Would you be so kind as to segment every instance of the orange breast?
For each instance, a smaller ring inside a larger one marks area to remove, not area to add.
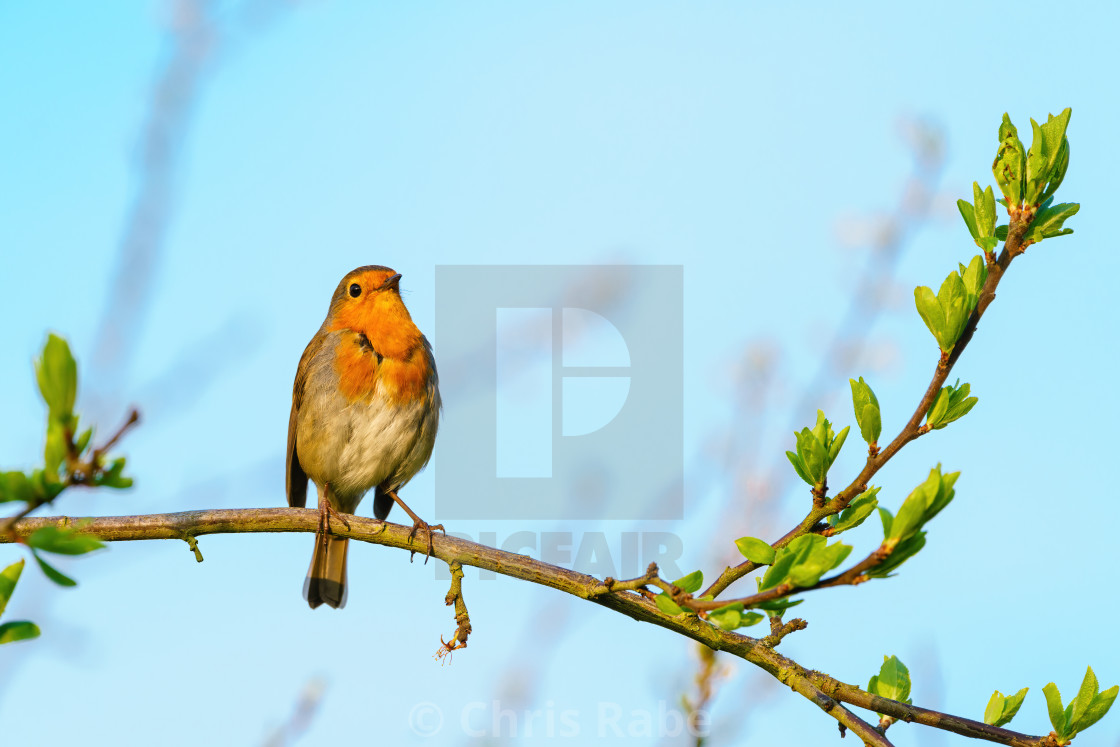
[[[419,400],[428,399],[427,383],[430,376],[430,369],[426,355],[423,349],[417,347],[405,361],[384,358],[379,368],[380,379],[386,398],[397,404]]]
[[[351,333],[343,334],[336,351],[335,367],[339,377],[339,390],[348,401],[366,400],[375,392],[379,368],[376,356],[372,353],[365,352],[360,344],[358,335]]]
[[[365,401],[375,395],[379,383],[383,397],[395,404],[428,398],[427,384],[431,371],[425,351],[420,347],[416,348],[403,360],[382,356],[380,363],[376,352],[362,346],[358,334],[344,333],[336,353],[335,365],[339,376],[339,390],[348,401]]]

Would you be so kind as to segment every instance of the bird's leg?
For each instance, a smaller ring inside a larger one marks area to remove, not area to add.
[[[327,535],[330,534],[330,518],[332,514],[340,520],[346,527],[349,531],[350,526],[348,521],[343,514],[337,511],[333,506],[329,498],[330,487],[328,482],[319,491],[319,508],[320,512],[319,529],[320,541],[325,543]]]
[[[442,524],[431,525],[419,518],[417,514],[411,510],[395,492],[391,490],[385,490],[385,494],[391,497],[413,520],[414,524],[411,532],[409,536],[410,541],[414,537],[418,530],[423,529],[427,534],[427,549],[425,555],[425,565],[433,550],[432,532],[437,529],[447,534]]]

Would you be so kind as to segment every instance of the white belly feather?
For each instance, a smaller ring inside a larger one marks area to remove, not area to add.
[[[375,486],[385,485],[394,490],[406,483],[427,464],[433,449],[438,421],[439,403],[437,392],[431,402],[418,401],[400,405],[388,404],[382,396],[379,388],[369,403],[353,403],[345,412],[349,435],[338,456],[336,475],[331,484],[337,495],[360,495]]]

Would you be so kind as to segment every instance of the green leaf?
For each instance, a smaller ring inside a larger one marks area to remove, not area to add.
[[[964,199],[957,199],[957,205],[960,213],[971,235],[974,240],[980,238],[980,234],[977,223],[974,206]]]
[[[1057,185],[1051,190],[1047,188],[1047,184],[1056,179],[1058,185],[1064,177],[1064,168],[1068,163],[1068,149],[1066,150],[1064,164],[1062,150],[1066,139],[1065,134],[1072,111],[1068,108],[1056,117],[1049,115],[1046,123],[1041,125],[1031,119],[1033,137],[1031,147],[1027,153],[1026,182],[1024,201],[1028,204],[1038,204],[1048,195],[1056,191]]]
[[[937,299],[931,288],[920,286],[915,289],[915,303],[920,316],[943,350],[944,346],[943,340],[947,339],[945,316]]]
[[[938,293],[938,302],[942,310],[945,320],[944,333],[945,337],[941,342],[941,349],[947,353],[952,350],[964,329],[973,307],[969,305],[969,298],[960,274],[954,272],[949,274],[943,282]]]
[[[756,612],[744,612],[742,603],[737,602],[711,611],[708,616],[708,621],[725,630],[734,630],[738,628],[752,626],[762,620],[764,616]]]
[[[0,571],[0,614],[3,613],[17,583],[25,564],[25,560],[21,559],[18,561],[8,566],[2,571]]]
[[[1009,204],[1016,206],[1021,204],[1026,153],[1023,144],[1019,139],[1015,128],[1005,112],[999,131],[1000,144],[992,168],[998,186]]]
[[[101,486],[122,489],[130,488],[133,483],[133,479],[122,476],[122,472],[125,466],[126,461],[123,456],[112,461],[107,469],[95,482],[96,485]]]
[[[927,497],[922,491],[922,486],[918,486],[908,497],[898,511],[891,526],[891,533],[888,539],[896,541],[896,545],[914,535],[921,527],[927,507]]]
[[[817,566],[798,565],[791,568],[788,579],[795,587],[810,587],[816,584],[820,579],[824,571]]]
[[[846,531],[860,525],[875,509],[878,504],[877,495],[880,488],[872,487],[851,501],[845,509],[837,515],[829,516],[828,520],[835,533]]]
[[[1059,159],[1062,143],[1066,141],[1066,132],[1071,116],[1071,109],[1067,107],[1057,117],[1049,115],[1046,123],[1040,126],[1043,145],[1043,150],[1046,155],[1047,160],[1046,169],[1052,173]]]
[[[915,289],[915,301],[916,307],[927,327],[938,342],[940,349],[946,354],[950,353],[961,335],[977,303],[980,291],[988,274],[983,258],[978,256],[966,267],[959,264],[959,272],[950,273],[943,282],[936,297],[930,288],[922,286]]]
[[[810,485],[814,485],[814,481],[807,474],[800,458],[793,451],[785,451],[786,455],[799,477],[804,481]]]
[[[747,612],[743,614],[739,627],[749,627],[755,625],[765,618],[765,615],[755,612]],[[1113,692],[1113,697],[1115,697],[1115,692]],[[800,602],[794,602],[795,605]]]
[[[788,580],[794,585],[800,587],[809,587],[815,585],[824,574],[836,567],[850,554],[852,547],[838,542],[828,546],[825,542],[814,542],[808,546],[808,552],[799,552],[797,557],[788,574]]]
[[[759,565],[769,565],[774,561],[775,555],[775,550],[769,544],[762,540],[757,538],[747,536],[735,540],[735,544],[742,555],[749,560]]]
[[[683,591],[689,593],[693,593],[697,591],[701,588],[703,581],[703,574],[701,570],[696,570],[674,581],[673,584]]]
[[[668,594],[663,592],[655,597],[655,603],[659,610],[665,614],[672,616],[676,616],[684,613],[684,609],[677,605]]]
[[[811,485],[815,486],[822,482],[826,474],[827,450],[819,437],[810,428],[804,428],[797,436],[797,452]]]
[[[846,426],[841,430],[829,444],[828,461],[829,467],[835,461],[843,445],[850,430],[850,426]]]
[[[872,677],[869,683],[868,692],[893,700],[906,703],[910,702],[911,679],[907,667],[894,655],[888,657],[884,656],[884,662],[878,675]]]
[[[1048,238],[1066,235],[1073,233],[1073,229],[1064,228],[1063,225],[1066,220],[1079,211],[1080,205],[1076,203],[1061,203],[1041,208],[1036,214],[1024,238],[1029,241],[1038,242]]]
[[[941,389],[927,413],[926,423],[932,430],[940,429],[959,419],[969,412],[978,401],[978,397],[969,397],[970,389],[970,384],[961,385],[958,379],[955,385],[947,386]]]
[[[955,496],[954,485],[960,475],[960,471],[943,475],[939,465],[931,471],[931,475],[927,482],[933,482],[934,475],[937,475],[936,491],[929,503],[923,524],[931,520],[952,501]]]
[[[815,553],[811,558],[814,562],[818,562],[823,566],[825,571],[831,570],[839,566],[850,554],[853,548],[851,545],[847,545],[840,542],[836,542]]]
[[[1039,200],[1048,176],[1048,160],[1046,156],[1041,128],[1032,117],[1031,121],[1032,131],[1032,143],[1027,152],[1025,178],[1025,185],[1023,199],[1026,204],[1036,204]]]
[[[1002,716],[1005,700],[998,690],[992,695],[985,709],[983,718],[984,722],[990,725],[995,725],[998,720]]]
[[[65,429],[58,421],[52,419],[48,425],[44,450],[45,474],[49,479],[58,480],[61,467],[66,457],[68,448]]]
[[[35,558],[44,574],[52,581],[60,586],[71,587],[76,586],[77,582],[62,573],[49,564],[34,550],[32,550],[33,557]]]
[[[815,547],[822,546],[828,541],[820,535],[803,535],[796,538],[785,546],[777,550],[775,559],[765,574],[759,582],[759,590],[765,590],[776,586],[785,581],[794,565],[808,558],[812,553]]]
[[[885,539],[890,537],[890,533],[893,522],[893,514],[887,509],[881,507],[878,509],[883,528],[883,533]]]
[[[918,532],[911,537],[899,543],[884,561],[867,572],[868,577],[881,578],[886,578],[901,565],[920,551],[926,543],[926,532]]]
[[[708,621],[724,630],[731,631],[737,629],[742,624],[742,615],[741,611],[733,609],[725,609],[721,611],[714,611],[708,614]]]
[[[75,444],[77,453],[80,457],[86,450],[92,437],[93,432],[93,428],[88,428],[81,432],[81,433],[76,440]]]
[[[1011,721],[1017,713],[1029,688],[1023,688],[1014,695],[1005,697],[997,690],[993,694],[984,713],[984,722],[997,727],[1002,727]]]
[[[1017,131],[1009,118],[1009,115],[1005,112],[998,132],[999,140],[1002,142],[1010,139],[1011,138],[1017,138]]]
[[[1098,721],[1108,712],[1120,691],[1120,686],[1114,686],[1096,695],[1093,700],[1082,716],[1079,722],[1074,725],[1078,731],[1082,731]]]
[[[786,455],[797,473],[804,481],[816,489],[824,484],[829,468],[836,457],[846,438],[849,428],[845,428],[838,434],[834,433],[831,424],[825,417],[822,411],[817,410],[817,424],[811,429],[805,428],[795,433],[796,445],[796,453],[787,451]]]
[[[22,640],[32,639],[40,636],[40,630],[34,623],[27,621],[14,621],[0,624],[0,644],[4,644]]]
[[[979,238],[993,237],[996,219],[996,213],[994,193],[990,185],[981,191],[978,183],[974,182],[975,215]]]
[[[960,472],[943,475],[939,464],[923,483],[914,489],[905,501],[892,522],[886,540],[896,540],[898,544],[914,535],[921,527],[938,513],[951,501],[955,494],[953,488]]]
[[[66,341],[54,334],[50,334],[40,357],[36,361],[36,375],[41,394],[48,406],[50,418],[62,422],[68,420],[72,414],[77,388],[77,366]]]
[[[983,256],[977,255],[972,259],[967,267],[962,264],[958,264],[960,274],[966,295],[966,305],[969,313],[976,308],[982,290],[987,278],[987,268]]]
[[[58,554],[73,555],[84,554],[106,546],[94,535],[80,532],[77,528],[64,528],[52,525],[40,527],[28,537],[27,542],[30,546],[41,550]]]
[[[986,252],[992,251],[998,243],[994,238],[994,231],[996,218],[994,194],[990,186],[982,192],[978,183],[974,181],[973,190],[974,204],[962,199],[957,200],[958,208],[975,243]]]
[[[993,725],[998,726],[1003,726],[1010,722],[1018,712],[1029,689],[1025,687],[1013,695],[1007,696],[1000,719]]]
[[[1078,692],[1070,704],[1072,708],[1071,715],[1068,724],[1076,730],[1079,721],[1099,691],[1098,681],[1090,666],[1088,667]]]
[[[1045,697],[1047,705],[1049,717],[1054,730],[1060,737],[1064,735],[1066,727],[1065,712],[1062,705],[1060,693],[1055,683],[1051,682],[1042,688]]]
[[[781,548],[777,553],[774,561],[767,570],[759,582],[759,590],[763,591],[777,586],[785,580],[796,559],[794,555],[788,551],[789,547],[788,544],[785,548]]]
[[[49,502],[65,489],[66,485],[55,478],[49,478],[43,469],[37,469],[32,472],[29,480],[33,493],[33,501]]]
[[[876,443],[881,434],[881,416],[879,404],[876,395],[861,376],[858,380],[850,379],[855,416],[863,439],[869,444]]]
[[[1047,186],[1041,197],[1043,201],[1051,198],[1063,181],[1068,168],[1070,151],[1068,138],[1063,138],[1056,161]]]
[[[20,471],[0,472],[0,502],[20,501],[25,503],[33,500],[35,496],[35,490],[27,475]]]

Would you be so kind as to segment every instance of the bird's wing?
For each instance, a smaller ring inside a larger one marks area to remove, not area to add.
[[[309,343],[300,359],[293,387],[292,404],[289,421],[286,456],[286,491],[289,507],[305,507],[308,478],[299,461],[296,439],[299,411],[302,401],[311,360],[322,345],[323,338],[318,333]]]

